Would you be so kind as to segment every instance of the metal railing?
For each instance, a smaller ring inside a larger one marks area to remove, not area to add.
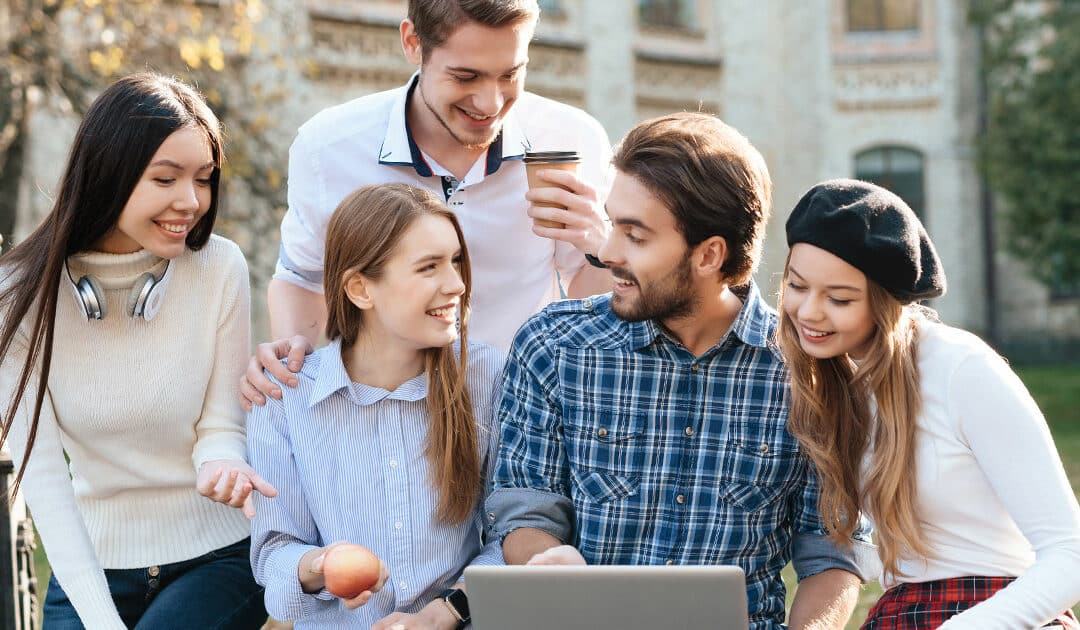
[[[10,491],[15,467],[6,448],[0,448],[0,630],[33,630],[37,628],[38,609],[37,584],[34,575],[34,549],[36,545],[36,537],[31,520],[27,514],[20,496],[11,502]]]

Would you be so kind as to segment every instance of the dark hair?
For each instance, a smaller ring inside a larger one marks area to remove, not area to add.
[[[194,251],[204,246],[211,236],[218,206],[219,174],[223,156],[220,123],[200,96],[190,87],[176,79],[150,73],[127,76],[106,88],[92,103],[78,129],[52,210],[32,234],[0,258],[0,267],[7,275],[0,290],[0,312],[5,316],[0,332],[0,357],[7,357],[17,331],[28,320],[29,327],[27,355],[20,377],[2,423],[0,443],[6,438],[35,367],[40,369],[33,412],[25,452],[12,492],[16,493],[33,447],[51,365],[57,297],[68,256],[91,249],[115,226],[131,194],[160,145],[175,131],[192,125],[205,131],[216,166],[211,177],[211,202],[208,210],[186,237],[186,245]]]
[[[431,193],[405,184],[364,185],[346,197],[336,208],[327,227],[324,272],[324,292],[328,314],[326,328],[327,339],[341,339],[344,348],[356,342],[362,326],[362,311],[346,297],[345,284],[351,274],[359,273],[371,279],[379,279],[405,233],[422,216],[437,216],[447,219],[455,230],[461,250],[460,275],[465,288],[460,300],[460,353],[456,360],[451,345],[425,350],[425,367],[428,377],[428,402],[431,418],[425,453],[432,476],[432,484],[439,496],[437,514],[445,522],[462,523],[469,518],[482,494],[482,478],[477,430],[470,397],[466,385],[468,316],[471,291],[471,271],[466,243],[457,217],[441,200]]]
[[[536,0],[408,0],[408,18],[413,24],[421,45],[421,51],[430,51],[442,45],[456,28],[466,21],[472,21],[484,26],[496,28],[520,24],[538,19],[540,9]]]
[[[771,180],[764,159],[744,136],[711,114],[682,112],[643,121],[630,130],[614,153],[613,164],[621,172],[634,177],[670,209],[688,245],[693,247],[714,235],[726,239],[729,254],[720,271],[731,286],[738,286],[748,282],[759,260],[767,221],[771,207]]]

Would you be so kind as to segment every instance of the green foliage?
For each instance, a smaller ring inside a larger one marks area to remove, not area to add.
[[[1006,202],[1003,233],[1007,249],[1029,263],[1035,276],[1059,294],[1080,294],[1080,103],[1080,3],[1073,0],[972,0],[971,20],[981,32],[983,69],[988,101],[987,127],[980,146],[980,164],[993,190]]]

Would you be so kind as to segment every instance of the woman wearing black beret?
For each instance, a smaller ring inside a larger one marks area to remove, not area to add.
[[[946,281],[937,254],[918,218],[901,199],[879,186],[852,180],[835,180],[814,186],[798,203],[785,226],[790,251],[784,275],[778,340],[791,372],[792,403],[788,425],[818,468],[821,484],[821,512],[836,541],[846,540],[858,523],[860,509],[874,521],[886,592],[868,616],[864,629],[1028,629],[1042,626],[1080,628],[1067,608],[1080,600],[1080,511],[1043,416],[1019,379],[999,356],[975,335],[944,325],[916,302],[943,295]]]

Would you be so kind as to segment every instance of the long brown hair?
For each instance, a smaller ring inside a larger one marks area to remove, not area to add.
[[[23,368],[2,421],[1,444],[6,439],[35,369],[39,369],[33,408],[23,458],[12,489],[12,497],[17,492],[33,446],[50,373],[58,293],[68,256],[90,249],[115,226],[131,194],[157,149],[173,132],[192,125],[206,132],[215,165],[220,167],[223,157],[220,123],[200,96],[190,87],[176,79],[149,73],[127,76],[106,88],[92,103],[78,129],[53,208],[32,234],[0,258],[0,269],[7,275],[0,290],[0,313],[4,313],[0,331],[0,360],[6,359],[20,327],[28,326],[27,353]],[[187,235],[186,245],[195,251],[203,247],[210,238],[217,213],[220,169],[216,167],[211,176],[211,203],[206,213]]]
[[[330,340],[341,339],[345,348],[355,344],[363,324],[361,310],[346,298],[345,280],[355,272],[372,279],[380,278],[404,233],[420,217],[430,215],[446,218],[454,227],[461,249],[460,273],[465,289],[460,299],[460,353],[455,357],[451,346],[425,349],[425,367],[428,378],[428,402],[432,419],[427,437],[425,456],[433,473],[432,483],[439,496],[437,511],[439,518],[448,523],[463,523],[470,517],[482,491],[482,479],[477,429],[470,396],[466,386],[467,352],[467,326],[471,288],[471,272],[466,244],[457,217],[434,194],[403,184],[384,184],[361,187],[343,200],[332,215],[327,230],[324,271],[324,290],[328,315],[325,333]]]
[[[791,404],[788,425],[815,465],[820,479],[820,511],[833,541],[846,545],[859,522],[860,508],[866,508],[873,518],[878,550],[886,574],[903,575],[898,568],[900,560],[931,555],[920,525],[917,504],[915,442],[917,419],[921,409],[918,364],[918,321],[923,315],[917,306],[905,306],[874,282],[868,279],[868,300],[875,327],[858,370],[846,355],[825,359],[815,358],[802,351],[796,326],[783,309],[783,291],[780,296],[778,340],[791,376]],[[864,475],[863,464],[866,451],[873,448]]]

